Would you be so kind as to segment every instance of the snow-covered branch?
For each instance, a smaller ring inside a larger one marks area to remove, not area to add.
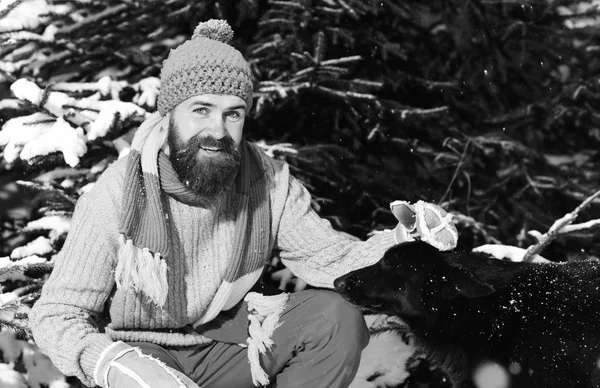
[[[571,212],[562,217],[554,222],[547,232],[540,237],[538,243],[529,247],[524,256],[523,261],[527,262],[531,262],[535,256],[551,243],[558,235],[572,232],[576,230],[579,231],[583,230],[582,224],[576,225],[571,225],[572,223],[583,209],[587,208],[596,198],[600,196],[600,189],[587,198]],[[588,221],[588,227],[595,227],[600,224],[600,220]],[[571,230],[567,232],[565,230],[568,226],[572,226]]]
[[[39,107],[42,111],[37,113],[12,119],[6,122],[0,131],[0,146],[4,146],[4,158],[7,163],[12,163],[18,158],[31,163],[35,158],[55,152],[60,152],[69,166],[74,167],[78,165],[81,157],[87,152],[87,143],[105,137],[118,128],[127,120],[134,117],[144,118],[148,112],[134,103],[115,100],[125,83],[111,80],[108,76],[96,82],[88,83],[60,83],[44,90],[34,83],[26,79],[20,79],[11,84],[11,90],[16,97]],[[138,102],[151,106],[155,106],[158,89],[156,78],[147,78],[134,85]],[[97,91],[91,96],[79,99],[70,96],[62,91],[76,93]],[[109,95],[113,100],[99,100],[104,95]]]
[[[33,277],[36,278],[40,276],[27,276],[30,267],[34,268],[38,266],[43,267],[47,270],[51,269],[51,265],[47,259],[32,254],[31,256],[25,257],[19,260],[13,260],[9,257],[0,257],[0,282],[4,282],[8,280],[14,281],[17,280],[26,280]]]

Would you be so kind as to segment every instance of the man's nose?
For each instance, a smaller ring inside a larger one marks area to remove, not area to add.
[[[225,125],[225,118],[219,114],[215,114],[212,118],[211,123],[209,127],[210,135],[216,139],[221,139],[225,137],[227,132]]]

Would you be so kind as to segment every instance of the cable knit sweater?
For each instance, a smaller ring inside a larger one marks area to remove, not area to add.
[[[122,159],[112,164],[98,180],[94,188],[79,198],[65,245],[55,259],[54,270],[43,288],[41,297],[30,312],[30,323],[36,342],[64,374],[76,376],[87,385],[93,386],[93,373],[96,362],[104,349],[115,341],[147,341],[163,345],[184,346],[206,343],[211,341],[195,332],[192,326],[206,310],[221,283],[226,269],[233,261],[244,259],[231,257],[236,219],[234,212],[235,190],[230,190],[208,208],[190,206],[168,195],[167,202],[170,216],[172,257],[169,261],[168,283],[170,295],[163,310],[144,301],[132,291],[119,289],[115,286],[114,273],[118,248],[119,222],[126,161]],[[382,232],[365,241],[355,241],[334,230],[328,221],[320,218],[311,208],[309,192],[289,173],[288,166],[261,153],[270,200],[271,222],[268,250],[263,253],[265,264],[274,249],[278,250],[283,262],[294,274],[313,286],[331,288],[335,278],[352,270],[375,263],[395,243],[393,231]],[[98,327],[97,318],[107,312],[110,323],[105,327]]]

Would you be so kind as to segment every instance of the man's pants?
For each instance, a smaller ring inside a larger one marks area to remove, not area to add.
[[[361,352],[367,345],[369,336],[362,314],[354,307],[345,301],[334,291],[308,290],[290,294],[286,309],[280,318],[280,325],[274,332],[272,338],[274,344],[269,352],[260,356],[261,366],[270,377],[271,387],[281,388],[285,387],[338,388],[346,387],[352,382],[359,364]],[[210,344],[190,347],[162,347],[154,344],[137,342],[131,344],[141,348],[142,352],[149,354],[187,375],[203,388],[229,387],[250,388],[254,387],[252,380],[248,358],[247,349],[235,344],[218,341]]]

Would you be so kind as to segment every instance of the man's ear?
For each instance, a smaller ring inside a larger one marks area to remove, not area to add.
[[[495,292],[495,290],[493,286],[478,279],[470,272],[462,266],[453,265],[448,268],[448,272],[444,274],[446,278],[443,286],[441,295],[445,298],[452,299],[461,296],[469,298],[475,298],[487,296]]]

